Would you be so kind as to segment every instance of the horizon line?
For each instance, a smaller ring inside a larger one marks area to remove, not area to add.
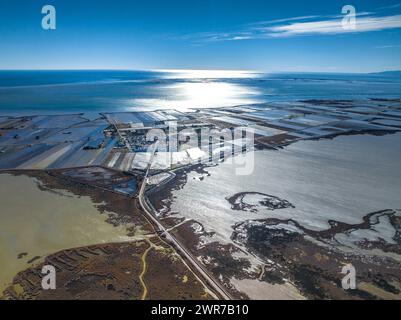
[[[111,68],[31,68],[12,68],[8,69],[0,68],[0,72],[9,71],[13,71],[17,72],[22,71],[87,71],[118,71],[133,72],[137,71],[144,72],[158,72],[165,73],[192,72],[197,71],[202,72],[240,72],[244,73],[267,74],[278,74],[282,73],[303,74],[317,74],[321,73],[330,74],[372,74],[376,73],[397,72],[401,72],[401,69],[397,69],[387,70],[355,72],[333,71],[294,71],[290,70],[276,71],[269,71],[246,69],[231,69],[233,68],[222,69],[218,68],[202,69],[197,68],[193,69],[184,68],[158,69],[150,69]]]

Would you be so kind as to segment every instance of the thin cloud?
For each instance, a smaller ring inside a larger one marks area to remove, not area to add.
[[[396,48],[401,48],[401,45],[387,45],[383,46],[378,46],[375,48],[379,49],[383,49]]]
[[[249,24],[247,25],[252,26],[258,26],[269,25],[273,24],[286,22],[293,21],[297,21],[308,20],[318,18],[322,17],[321,16],[311,15],[307,16],[303,16],[287,18],[273,20],[261,21]]]
[[[388,30],[401,28],[401,15],[376,16],[371,12],[360,12],[356,14],[356,23],[355,28],[344,28],[343,23],[344,15],[321,16],[311,15],[257,22],[245,25],[236,30],[217,32],[209,32],[186,35],[180,38],[184,40],[191,40],[197,43],[231,41],[240,41],[277,38],[295,37],[311,35],[331,35],[370,32]]]
[[[396,4],[387,6],[380,7],[379,9],[382,10],[392,9],[399,8],[401,7],[401,3]]]
[[[327,19],[334,19],[341,18],[341,19],[345,16],[341,15],[309,15],[305,16],[294,17],[279,19],[263,21],[247,24],[250,26],[265,26],[277,24],[294,21],[300,22],[306,20]],[[373,13],[371,12],[357,12],[359,13],[355,13],[356,17],[363,16],[371,15]]]
[[[317,21],[311,22],[298,22],[290,24],[265,28],[266,34],[272,37],[287,37],[305,35],[328,34],[356,33],[365,32],[378,31],[401,28],[401,15],[393,15],[395,16],[372,17],[365,16],[356,19],[356,25],[354,29],[344,28],[342,24],[342,19]]]

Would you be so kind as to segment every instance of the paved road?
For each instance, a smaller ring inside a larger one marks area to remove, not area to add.
[[[153,214],[152,209],[148,205],[145,199],[146,180],[148,176],[155,154],[157,148],[157,144],[156,144],[153,151],[152,156],[149,162],[144,179],[139,194],[139,202],[142,208],[148,216],[155,224],[163,235],[165,235],[166,239],[175,245],[175,246],[180,252],[205,279],[206,279],[210,286],[212,286],[215,291],[219,293],[221,297],[225,300],[232,300],[231,296],[227,293],[224,287],[208,273],[208,272],[190,252],[176,239],[172,236],[169,232],[157,219]]]

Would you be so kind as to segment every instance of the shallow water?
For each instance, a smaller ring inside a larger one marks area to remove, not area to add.
[[[99,212],[89,197],[85,196],[78,197],[66,191],[61,194],[46,191],[42,191],[38,188],[36,179],[25,176],[15,176],[8,174],[0,174],[0,201],[1,205],[0,214],[0,294],[12,280],[17,273],[29,267],[28,261],[36,256],[45,256],[66,249],[102,243],[128,241],[133,238],[127,236],[127,226],[115,227],[106,222],[107,215]],[[28,253],[28,255],[20,259],[17,258],[20,253]]]
[[[366,214],[384,209],[401,209],[401,133],[392,135],[378,136],[363,135],[338,137],[333,140],[301,141],[279,151],[260,151],[255,153],[255,170],[251,175],[243,177],[235,175],[235,169],[232,165],[224,164],[206,170],[212,175],[202,180],[192,179],[198,175],[191,172],[187,183],[182,190],[174,191],[171,211],[196,220],[204,225],[207,231],[214,230],[222,242],[229,242],[233,225],[238,222],[250,219],[260,219],[274,217],[282,219],[294,219],[309,229],[320,230],[328,228],[328,220],[335,220],[347,223],[360,223]],[[240,192],[259,192],[285,199],[296,207],[273,210],[259,207],[257,212],[231,210],[230,204],[226,199]]]

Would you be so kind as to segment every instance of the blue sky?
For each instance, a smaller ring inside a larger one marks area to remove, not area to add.
[[[401,1],[350,0],[344,1],[315,1],[219,0],[80,0],[0,0],[0,69],[234,69],[268,71],[290,71],[367,72],[389,70],[401,70]],[[46,31],[41,28],[41,7],[48,4],[55,5],[57,12],[57,30]],[[341,27],[341,10],[344,5],[353,5],[357,11],[356,30],[346,30]]]

